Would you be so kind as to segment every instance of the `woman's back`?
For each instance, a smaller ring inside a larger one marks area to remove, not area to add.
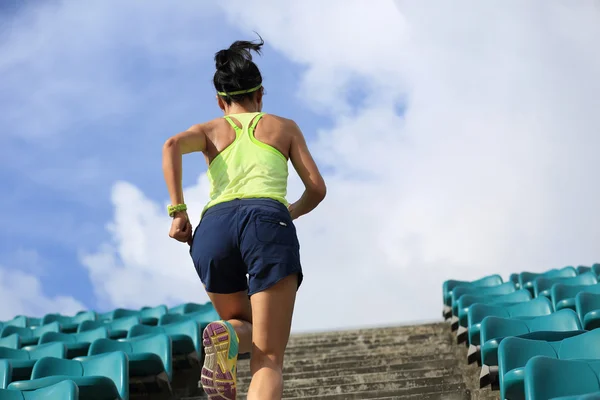
[[[212,122],[212,127],[206,129],[206,147],[205,156],[209,165],[207,173],[211,186],[210,199],[204,210],[217,204],[235,199],[254,198],[269,198],[280,202],[286,206],[290,203],[286,201],[288,170],[287,163],[292,136],[286,128],[285,120],[274,116],[267,116],[259,112],[243,112],[245,113],[228,114],[223,118]]]

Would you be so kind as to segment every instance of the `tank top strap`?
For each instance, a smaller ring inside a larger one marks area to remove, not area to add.
[[[233,128],[236,133],[237,136],[242,130],[229,116],[225,116],[224,118]]]
[[[256,115],[253,119],[249,128],[250,131],[253,131],[261,118],[266,114],[261,112],[257,114]]]

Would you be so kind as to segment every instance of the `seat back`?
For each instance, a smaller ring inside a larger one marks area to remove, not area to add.
[[[573,299],[578,295],[576,294],[584,292],[589,293],[600,294],[600,283],[588,285],[587,284],[579,285],[571,285],[563,283],[557,283],[552,286],[551,291],[551,298],[555,309],[560,301],[568,299]]]
[[[26,360],[30,359],[29,357],[29,353],[25,350],[16,349],[4,347],[0,347],[0,359],[15,359]]]
[[[516,291],[515,284],[511,282],[507,282],[494,286],[479,287],[477,286],[459,286],[453,289],[451,297],[451,303],[453,315],[458,315],[458,301],[462,296],[467,294],[484,295],[502,295],[512,293]]]
[[[86,342],[91,343],[98,339],[104,338],[108,338],[109,333],[108,332],[108,327],[102,326],[91,330],[73,334],[73,335],[77,342]]]
[[[65,380],[52,385],[37,390],[21,392],[12,390],[13,392],[22,396],[20,400],[45,400],[49,399],[72,400],[79,400],[79,387],[71,380]],[[4,394],[1,394],[0,398],[5,399]]]
[[[33,337],[33,330],[29,328],[25,327],[20,327],[12,325],[5,325],[1,332],[0,337],[4,337],[9,336],[14,334],[18,334],[21,338],[29,338]]]
[[[131,343],[126,341],[111,340],[111,339],[102,338],[94,341],[91,345],[88,351],[88,355],[90,356],[107,353],[114,351],[120,351],[126,354],[132,354],[133,350]]]
[[[600,263],[596,263],[592,265],[591,270],[593,271],[590,271],[596,275],[596,276],[600,276]]]
[[[83,332],[95,329],[99,327],[106,326],[107,322],[106,322],[102,320],[90,321],[92,320],[85,320],[87,321],[82,321],[79,325],[77,331],[77,333]]]
[[[523,321],[529,326],[529,332],[544,331],[576,331],[582,329],[580,321],[576,313],[570,309],[563,309],[552,314],[538,317]]]
[[[506,308],[507,313],[509,318],[524,317],[536,317],[551,314],[553,311],[551,302],[547,298],[543,297],[530,300],[530,301],[517,304],[511,306]]]
[[[54,342],[73,343],[77,342],[77,338],[76,338],[75,334],[69,334],[57,332],[47,332],[42,334],[39,340],[39,344],[51,343]]]
[[[509,281],[510,281],[514,283],[516,288],[519,289],[520,289],[519,279],[519,275],[516,273],[512,273],[511,275],[510,273]]]
[[[157,334],[146,338],[129,341],[132,347],[132,351],[136,353],[151,353],[159,356],[163,364],[164,369],[168,377],[169,381],[172,381],[173,376],[172,359],[172,343],[170,337],[165,334]]]
[[[140,323],[140,316],[130,316],[126,317],[119,318],[114,320],[109,323],[109,330],[123,330],[128,332],[132,327]]]
[[[562,340],[558,349],[558,358],[563,359],[598,359],[600,362],[600,330],[593,330],[571,338]]]
[[[9,361],[8,360],[0,359],[0,389],[6,389],[9,384],[11,383],[12,371],[12,367]]]
[[[182,315],[205,310],[213,307],[212,302],[208,302],[203,304],[193,303],[184,303],[171,308],[168,310],[168,314],[180,314]],[[463,282],[461,281],[446,281],[443,285],[444,299],[448,298],[448,306],[450,306],[450,293],[452,289],[455,285],[446,282]],[[452,287],[446,291],[445,287],[450,285]],[[497,278],[493,279],[490,279],[496,282]],[[499,282],[501,284],[501,277]],[[498,275],[495,277],[499,277]]]
[[[39,338],[46,332],[60,332],[60,323],[55,321],[41,326],[36,328],[32,330],[33,337]]]
[[[528,361],[525,368],[525,397],[529,400],[545,400],[562,396],[577,395],[600,391],[600,385],[598,381],[598,377],[587,361],[562,360],[540,356],[536,356]]]
[[[113,320],[125,317],[134,316],[139,316],[140,312],[139,310],[126,309],[122,308],[118,308],[113,311],[111,320],[112,319]]]
[[[578,274],[584,274],[582,273],[592,272],[592,268],[588,266],[587,266],[580,265],[576,267],[576,270]]]
[[[534,294],[536,297],[542,295],[550,295],[549,291],[555,283],[562,283],[568,285],[590,285],[598,283],[596,276],[592,273],[584,273],[584,274],[572,277],[554,277],[550,278],[546,277],[539,277],[534,280]]]
[[[461,326],[468,326],[468,310],[470,306],[477,303],[494,305],[505,304],[515,304],[528,301],[531,299],[531,293],[527,290],[518,290],[512,293],[504,295],[480,295],[464,294],[458,301],[458,312],[459,322]],[[215,310],[214,314],[217,316],[212,320],[217,320],[219,317]]]
[[[71,322],[76,324],[80,324],[85,321],[95,321],[99,318],[98,317],[97,313],[94,311],[85,311],[79,313],[73,317],[71,318]]]
[[[492,316],[507,318],[510,316],[508,312],[506,307],[499,305],[485,304],[477,303],[472,305],[469,309],[468,314],[468,326],[469,328],[474,325],[482,322],[485,317]]]
[[[113,381],[121,398],[125,399],[129,398],[129,370],[128,359],[125,353],[121,351],[114,351],[109,353],[92,356],[84,357],[76,359],[81,363],[83,371],[83,376],[103,376],[107,377]]]
[[[15,316],[12,320],[6,321],[3,323],[5,327],[8,326],[20,327],[24,328],[32,326],[32,322],[30,318],[25,316],[19,315],[20,316]]]
[[[500,342],[498,349],[498,374],[500,390],[501,394],[500,399],[506,399],[505,392],[504,378],[505,374],[514,369],[524,367],[530,359],[536,356],[544,356],[552,358],[558,358],[556,347],[559,346],[560,342],[549,342],[537,340],[524,339],[519,337],[507,337]]]
[[[496,317],[485,317],[481,323],[480,337],[481,337],[480,343],[483,344],[489,340],[496,338],[500,338],[525,334],[529,332],[529,328],[524,319],[515,319]]]
[[[35,346],[28,350],[29,354],[29,358],[32,360],[37,360],[46,357],[62,358],[66,358],[67,354],[67,349],[64,343],[60,342],[56,342],[54,343],[48,343]]]
[[[162,328],[167,335],[172,334],[178,334],[185,335],[191,338],[195,348],[198,355],[200,355],[202,351],[202,343],[200,327],[196,321],[188,320],[161,326],[156,328]]]
[[[600,294],[597,294],[589,292],[579,292],[575,297],[576,311],[582,321],[584,321],[585,315],[592,311],[600,310]]]
[[[157,320],[162,316],[166,314],[167,314],[167,307],[164,305],[159,305],[159,306],[151,308],[149,307],[145,307],[140,310],[139,314],[140,318],[156,318]]]
[[[127,338],[137,337],[143,335],[158,333],[165,333],[165,331],[163,327],[157,326],[149,326],[140,324],[132,326],[128,332]]]
[[[15,349],[19,349],[21,346],[20,340],[20,336],[17,334],[13,334],[8,336],[7,336],[0,339],[0,347],[3,347]]]
[[[522,288],[531,287],[535,278],[540,277],[550,278],[557,277],[573,277],[577,275],[577,271],[572,266],[568,266],[561,269],[551,269],[544,272],[538,273],[529,272],[525,271],[519,274],[519,282]]]
[[[83,365],[78,361],[52,357],[41,357],[35,364],[32,371],[31,379],[36,379],[56,375],[63,375],[73,377],[79,377],[83,376]]]

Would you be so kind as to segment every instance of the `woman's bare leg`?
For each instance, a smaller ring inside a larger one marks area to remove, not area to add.
[[[207,293],[220,318],[229,322],[234,328],[237,334],[239,341],[239,353],[249,353],[252,349],[252,311],[251,304],[246,291],[229,294],[225,294]]]
[[[262,291],[251,296],[253,328],[252,337],[252,354],[250,363],[252,378],[248,393],[247,400],[281,400],[283,390],[283,379],[282,375],[284,352],[289,339],[292,318],[297,288],[297,273],[283,279],[269,289]]]

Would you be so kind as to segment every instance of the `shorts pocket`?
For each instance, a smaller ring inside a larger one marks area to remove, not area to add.
[[[298,246],[298,240],[296,234],[296,230],[294,225],[290,218],[279,217],[276,215],[270,215],[258,214],[255,218],[255,222],[256,236],[259,241],[266,243],[273,243],[292,246]]]

